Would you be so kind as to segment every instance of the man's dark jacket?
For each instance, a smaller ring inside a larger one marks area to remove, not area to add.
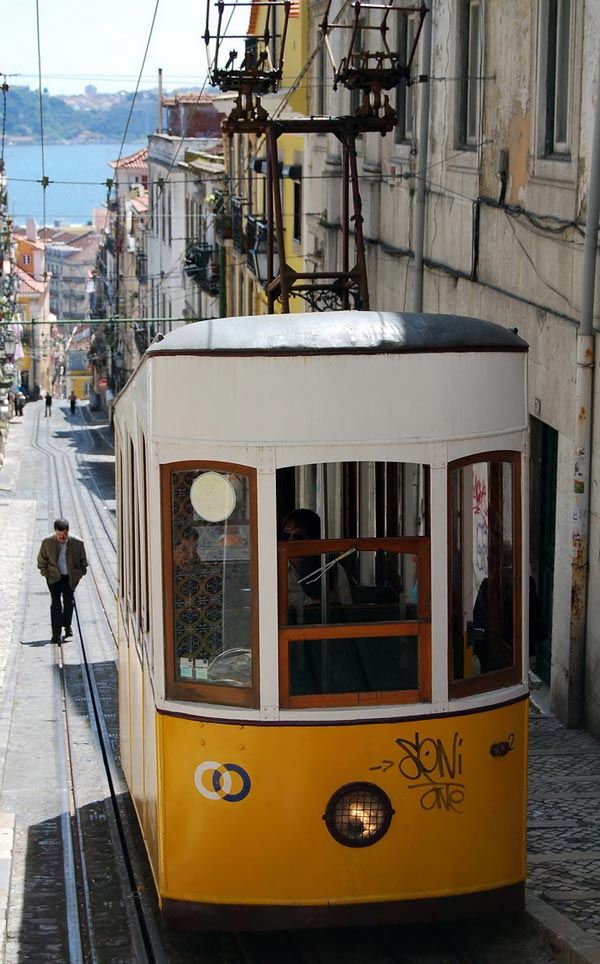
[[[51,535],[43,540],[38,555],[37,564],[40,571],[50,584],[60,581],[61,573],[58,567],[58,558],[61,545],[55,535]],[[82,576],[86,573],[88,564],[86,557],[84,543],[73,536],[69,536],[66,543],[66,561],[71,589],[75,589]]]

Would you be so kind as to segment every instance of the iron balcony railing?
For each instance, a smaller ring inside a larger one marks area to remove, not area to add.
[[[219,254],[218,250],[206,242],[201,241],[189,242],[185,255],[184,266],[186,274],[200,286],[206,292],[213,295],[219,292]]]
[[[246,253],[247,247],[243,209],[245,202],[241,197],[231,197],[231,210],[232,232],[233,245],[236,250],[241,253]]]
[[[220,242],[231,238],[231,216],[227,208],[227,202],[223,191],[215,191],[214,194],[214,228],[216,237]]]

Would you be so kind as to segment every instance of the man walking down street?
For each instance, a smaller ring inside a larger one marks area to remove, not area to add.
[[[64,636],[65,640],[72,637],[72,617],[74,605],[74,591],[81,578],[87,571],[87,562],[84,544],[81,540],[69,535],[69,522],[65,519],[57,519],[54,523],[54,534],[45,538],[41,544],[37,560],[38,568],[46,580],[51,594],[51,609],[52,643],[60,644],[62,626],[65,630]]]

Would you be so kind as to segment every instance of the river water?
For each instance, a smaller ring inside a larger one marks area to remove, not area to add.
[[[40,145],[18,145],[7,142],[4,151],[5,168],[8,180],[8,209],[17,224],[24,224],[29,216],[34,217],[40,227],[44,222],[50,226],[57,224],[91,224],[93,210],[107,204],[107,180],[115,175],[108,162],[118,160],[121,144],[87,144],[45,145],[43,159]],[[124,158],[140,149],[143,144],[125,144],[121,153]],[[50,182],[44,192],[41,181],[44,172]]]

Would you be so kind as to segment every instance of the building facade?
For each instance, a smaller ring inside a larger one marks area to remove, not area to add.
[[[530,345],[529,383],[531,525],[529,555],[531,572],[542,600],[547,638],[536,657],[538,673],[550,684],[553,711],[568,725],[585,724],[600,735],[600,616],[592,602],[600,571],[598,384],[581,376],[582,369],[594,372],[598,347],[596,329],[586,343],[582,313],[596,274],[583,269],[588,206],[599,172],[593,167],[592,146],[598,111],[597,85],[600,6],[572,0],[518,0],[506,5],[477,0],[433,0],[426,30],[420,38],[413,85],[402,84],[394,93],[399,122],[391,136],[362,138],[358,157],[372,306],[381,309],[425,310],[479,316],[517,329]],[[336,243],[335,193],[328,190],[337,169],[334,139],[314,137],[309,154],[311,198],[306,216],[308,246],[326,250]],[[416,11],[396,11],[390,25],[390,47],[402,54],[415,33]],[[314,59],[312,100],[334,113],[327,58]],[[310,39],[317,45],[324,4],[310,3]],[[587,422],[588,438],[582,442],[581,421]],[[341,91],[341,96],[349,108],[352,93]]]
[[[42,392],[52,392],[55,354],[55,338],[51,322],[55,319],[50,310],[50,284],[45,264],[45,246],[39,237],[35,220],[30,218],[24,234],[13,235],[15,246],[15,261],[17,280],[17,309],[22,329],[22,345],[24,354],[18,362],[21,383],[30,398],[37,399]]]

